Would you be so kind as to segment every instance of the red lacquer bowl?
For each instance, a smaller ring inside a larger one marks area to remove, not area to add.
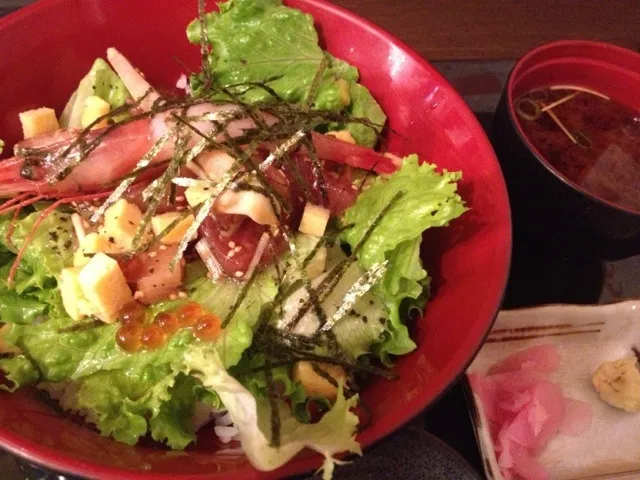
[[[368,22],[321,0],[292,0],[287,3],[313,15],[327,50],[359,67],[363,80],[388,113],[391,127],[403,136],[390,136],[390,150],[400,153],[414,152],[446,169],[464,171],[461,191],[471,210],[447,228],[426,234],[423,259],[434,280],[434,297],[413,334],[419,350],[397,361],[398,381],[377,380],[361,394],[373,413],[373,424],[358,437],[365,447],[395,430],[431,404],[462,372],[480,346],[498,310],[507,279],[511,248],[510,212],[503,177],[489,142],[471,112],[444,79],[426,62],[400,42]],[[177,55],[189,68],[197,69],[200,51],[186,41],[185,27],[196,15],[196,0],[43,0],[0,21],[0,133],[10,144],[19,137],[18,113],[28,108],[45,105],[60,109],[94,59],[104,54],[107,47],[116,46],[142,70],[154,85],[170,88],[184,70],[172,57]],[[212,431],[201,433],[198,445],[183,452],[171,452],[155,446],[130,447],[107,438],[56,413],[28,389],[14,394],[0,394],[0,445],[17,455],[54,469],[102,479],[197,479],[231,477],[237,479],[274,478],[310,470],[320,464],[320,457],[304,453],[276,472],[262,473],[253,469],[242,454],[216,454]]]

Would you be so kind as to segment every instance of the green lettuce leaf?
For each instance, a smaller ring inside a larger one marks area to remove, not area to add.
[[[289,102],[300,103],[305,101],[319,66],[326,56],[328,62],[314,100],[314,109],[342,110],[347,107],[354,116],[367,118],[376,123],[384,124],[386,117],[367,89],[357,83],[359,75],[356,68],[326,53],[320,48],[318,36],[311,16],[282,4],[282,0],[230,0],[218,4],[220,11],[206,14],[205,19],[207,39],[212,48],[208,66],[215,87],[227,87],[247,83],[267,83],[282,98]],[[378,133],[369,127],[353,124],[348,127],[357,142],[370,146],[376,143]],[[242,99],[250,103],[272,100],[271,94],[263,89],[254,88],[239,94]],[[196,19],[187,27],[187,36],[192,43],[200,44],[202,32],[200,19]],[[199,74],[191,77],[191,84],[195,95],[201,95],[204,76]],[[346,82],[350,99],[346,103],[341,87],[342,81]]]
[[[343,219],[345,224],[354,224],[353,228],[347,229],[341,238],[353,248],[359,244],[372,222],[384,209],[388,209],[365,244],[361,247],[357,255],[360,264],[365,270],[377,263],[389,260],[389,268],[375,291],[384,302],[389,313],[384,339],[375,349],[382,361],[389,362],[389,354],[400,355],[413,350],[415,346],[400,316],[400,305],[408,299],[419,305],[423,300],[425,290],[428,285],[428,276],[420,261],[420,248],[423,231],[429,228],[445,226],[467,210],[457,191],[456,183],[462,175],[456,172],[437,173],[435,165],[425,164],[420,165],[416,154],[405,158],[401,169],[387,178],[379,177],[358,198],[355,204],[345,212]],[[392,203],[397,194],[402,194],[396,202]]]
[[[346,399],[340,386],[337,399],[332,408],[315,424],[302,424],[292,415],[288,406],[280,401],[277,406],[280,420],[280,447],[271,446],[271,411],[267,400],[256,397],[226,371],[216,349],[205,345],[199,348],[191,348],[185,356],[186,373],[190,373],[200,380],[205,387],[217,392],[228,411],[230,416],[239,432],[239,437],[245,453],[255,468],[265,471],[273,470],[284,464],[305,447],[312,449],[322,454],[325,458],[323,479],[330,479],[335,463],[332,455],[345,451],[361,454],[360,446],[355,439],[358,417],[349,410],[357,404],[357,396]]]
[[[216,347],[226,369],[238,363],[243,353],[251,344],[253,337],[253,328],[258,320],[262,307],[277,295],[277,286],[269,271],[265,271],[257,276],[247,294],[221,335],[216,341]],[[198,302],[206,309],[214,313],[222,319],[227,317],[239,296],[242,290],[242,284],[226,278],[219,279],[215,283],[208,279],[203,265],[199,264],[193,268],[199,268],[201,273],[192,272],[187,274],[195,279],[186,285],[190,298]]]
[[[52,279],[65,267],[72,265],[76,245],[70,214],[59,211],[55,211],[46,217],[38,227],[24,254],[21,264],[23,268],[20,281],[16,281],[16,292],[21,293],[29,287],[47,288],[46,279]],[[36,211],[20,219],[13,221],[5,216],[0,223],[0,241],[6,250],[15,254],[22,246],[27,236],[40,215],[41,211]],[[7,242],[6,235],[11,223],[15,226],[11,237],[11,242]]]
[[[379,136],[387,118],[384,112],[367,88],[357,83],[351,83],[350,88],[351,103],[349,110],[353,117],[368,119],[375,124],[381,126],[376,128],[358,123],[351,123],[347,125],[347,129],[351,134],[357,143],[373,148],[376,144]]]

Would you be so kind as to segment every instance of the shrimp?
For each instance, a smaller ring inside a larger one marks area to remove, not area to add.
[[[55,198],[68,195],[101,192],[113,187],[116,182],[133,171],[138,163],[167,134],[177,129],[175,115],[188,119],[192,128],[182,135],[188,135],[187,148],[193,148],[201,138],[200,133],[213,136],[216,141],[240,137],[245,131],[256,127],[256,122],[248,116],[229,121],[229,116],[238,111],[240,106],[229,104],[198,103],[187,108],[170,108],[153,113],[153,105],[161,98],[157,92],[120,52],[111,47],[107,52],[107,58],[137,103],[139,119],[94,130],[88,133],[77,130],[64,130],[20,142],[14,150],[15,156],[0,162],[0,196],[5,198],[25,194]],[[174,155],[176,136],[174,134],[150,160],[157,163],[168,160]],[[262,114],[262,121],[272,126],[278,120],[267,114]],[[87,154],[83,154],[83,146],[95,141],[97,146]]]

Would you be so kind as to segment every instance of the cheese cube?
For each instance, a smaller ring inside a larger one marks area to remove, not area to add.
[[[118,319],[121,308],[133,300],[132,294],[125,277],[116,260],[113,259],[102,253],[97,253],[81,270],[79,274],[79,283],[84,296],[92,307],[96,309],[96,316],[107,323],[113,323]]]
[[[93,232],[85,236],[85,237],[80,243],[80,250],[83,255],[92,255],[100,252],[109,254],[116,253],[121,253],[125,250],[121,246],[116,243],[114,237],[108,237],[103,234]]]
[[[80,320],[86,316],[83,310],[85,299],[80,286],[79,275],[82,267],[65,268],[61,271],[58,283],[62,296],[63,306],[68,315],[75,320]]]
[[[98,96],[90,96],[86,99],[82,115],[81,123],[83,128],[85,128],[101,117],[110,112],[110,104]],[[108,124],[107,119],[104,119],[94,126],[93,128],[105,128]]]
[[[84,254],[81,248],[79,248],[74,254],[73,263],[74,267],[81,267],[85,265],[89,262],[90,258],[90,257],[84,255]]]
[[[278,220],[271,203],[269,199],[261,193],[251,190],[243,190],[237,191],[229,190],[225,190],[217,199],[214,205],[215,211],[221,213],[240,215],[246,215],[258,224],[265,225],[277,225]]]
[[[187,188],[184,193],[187,203],[192,207],[196,206],[204,202],[210,196],[212,192],[212,188],[194,185]]]
[[[327,224],[330,217],[330,211],[325,208],[308,203],[305,206],[299,229],[300,232],[318,237],[323,237]]]
[[[350,87],[348,82],[344,79],[338,79],[338,85],[341,103],[345,106],[348,106],[351,102],[350,91]]]
[[[110,241],[114,240],[110,243],[114,243],[123,251],[130,251],[132,248],[133,240],[143,216],[141,211],[138,206],[123,199],[120,199],[113,205],[106,210],[104,218],[104,226],[100,233]]]
[[[179,244],[189,228],[195,220],[194,215],[190,214],[182,220],[164,236],[159,240],[164,244]],[[154,216],[151,221],[151,224],[154,235],[158,236],[170,225],[181,216],[180,212],[169,212],[164,214]],[[195,239],[195,232],[191,239]]]
[[[332,378],[338,383],[344,384],[346,380],[346,375],[344,370],[340,366],[323,363],[314,363],[307,361],[297,361],[293,368],[293,376],[294,380],[300,382],[305,389],[307,396],[312,397],[324,397],[332,401],[336,399],[337,395],[337,386],[333,384],[321,374],[317,373],[314,367],[321,370],[327,375]]]
[[[20,113],[19,116],[22,126],[24,138],[27,139],[49,133],[59,129],[59,124],[54,110],[50,108],[43,108],[31,110]]]
[[[351,143],[352,144],[356,144],[356,142],[351,133],[347,130],[342,130],[338,131],[334,131],[328,132],[325,134],[333,136],[345,142]]]

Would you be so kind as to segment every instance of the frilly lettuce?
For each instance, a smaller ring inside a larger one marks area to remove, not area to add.
[[[389,362],[389,354],[399,355],[410,352],[416,345],[409,337],[408,330],[402,321],[399,309],[402,302],[407,299],[417,303],[425,303],[420,299],[428,284],[427,272],[421,267],[420,248],[423,232],[429,228],[444,226],[467,210],[457,191],[456,182],[462,177],[459,172],[437,172],[434,164],[420,164],[417,155],[405,157],[401,168],[387,178],[378,177],[369,188],[360,194],[355,204],[344,213],[343,222],[354,226],[344,232],[342,239],[354,248],[362,240],[371,223],[392,201],[397,194],[402,194],[389,208],[366,242],[359,250],[357,256],[360,265],[366,269],[385,260],[389,260],[389,268],[375,291],[384,302],[390,317],[382,342],[376,346],[376,351],[383,361]]]
[[[217,392],[239,433],[239,437],[244,451],[255,468],[265,471],[273,470],[284,464],[305,447],[315,450],[325,457],[323,479],[330,479],[336,461],[332,456],[343,451],[361,454],[360,446],[355,439],[358,417],[349,410],[357,404],[357,396],[346,399],[340,386],[337,399],[332,408],[316,424],[305,424],[298,422],[284,402],[278,401],[278,411],[280,419],[280,447],[271,446],[271,412],[268,400],[254,397],[250,391],[226,371],[216,349],[205,345],[199,348],[192,348],[185,355],[186,372],[198,378],[206,388]]]
[[[381,125],[387,120],[385,114],[366,88],[357,84],[358,76],[357,69],[327,54],[320,48],[318,36],[311,16],[296,9],[285,6],[281,0],[230,0],[218,4],[220,11],[206,14],[205,21],[207,39],[212,48],[208,66],[215,86],[224,87],[253,82],[266,82],[281,98],[294,103],[304,102],[323,57],[327,55],[329,61],[313,105],[319,109],[341,110],[347,107],[354,116],[363,116]],[[369,127],[354,124],[348,127],[358,143],[372,146],[376,143],[378,132]],[[271,100],[271,95],[262,88],[253,88],[242,93],[243,100],[251,103]],[[187,36],[192,43],[199,45],[202,33],[200,20],[196,19],[187,27]],[[203,76],[199,74],[191,78],[191,84],[196,95],[202,94]],[[341,85],[345,81],[351,98],[349,104],[345,106]]]

